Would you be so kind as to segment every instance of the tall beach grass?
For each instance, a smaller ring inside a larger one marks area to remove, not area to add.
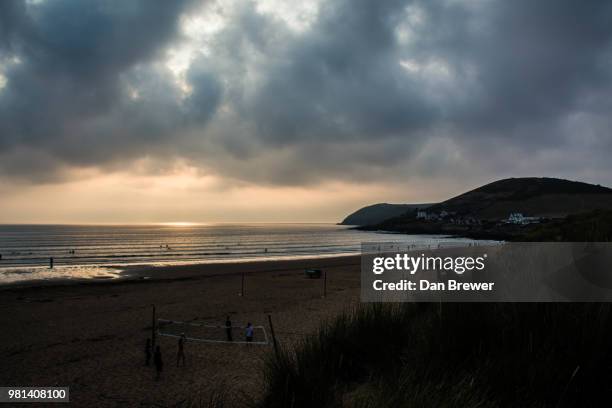
[[[340,316],[322,326],[318,333],[305,339],[297,347],[282,350],[278,356],[270,355],[266,367],[266,391],[257,405],[261,407],[330,407],[339,406],[372,407],[527,407],[606,406],[612,403],[612,323],[609,304],[501,304],[367,304]]]

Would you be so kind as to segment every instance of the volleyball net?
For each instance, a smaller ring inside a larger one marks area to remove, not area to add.
[[[163,319],[157,319],[157,335],[162,336],[178,338],[184,335],[186,340],[195,342],[212,343],[246,344],[261,345],[266,345],[270,344],[268,338],[267,332],[264,326],[253,326],[253,338],[251,342],[246,341],[246,326],[238,326],[214,325],[201,322],[186,322]]]

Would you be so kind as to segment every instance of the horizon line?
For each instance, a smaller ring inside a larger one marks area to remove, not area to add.
[[[4,222],[0,221],[0,226],[156,226],[168,226],[181,227],[202,226],[225,225],[265,224],[340,224],[340,222],[326,221],[223,221],[201,222],[188,222],[184,221],[172,222]]]

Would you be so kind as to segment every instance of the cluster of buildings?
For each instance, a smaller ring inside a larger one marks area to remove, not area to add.
[[[448,212],[443,210],[439,213],[432,212],[428,213],[427,211],[418,210],[416,214],[416,219],[431,221],[437,221],[442,220],[449,216]]]
[[[416,220],[435,221],[443,221],[459,225],[481,225],[482,221],[472,216],[459,216],[455,213],[451,213],[443,210],[438,213],[434,212],[429,212],[422,210],[418,210],[416,213]],[[519,212],[514,212],[509,215],[509,217],[501,222],[511,224],[524,225],[534,223],[539,223],[542,219],[539,217],[534,217],[526,216]]]
[[[531,217],[525,216],[521,213],[517,212],[513,213],[511,213],[508,218],[505,222],[510,224],[514,224],[523,225],[534,223],[538,223],[541,221],[540,217]]]
[[[438,213],[419,210],[416,214],[416,220],[437,221],[443,221],[448,222],[452,224],[463,225],[480,225],[482,221],[472,216],[459,216],[454,213],[448,212],[443,210]]]

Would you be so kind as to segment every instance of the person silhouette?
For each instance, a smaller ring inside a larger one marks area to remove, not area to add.
[[[154,355],[154,362],[156,370],[156,380],[159,380],[162,372],[163,370],[163,365],[162,356],[160,348],[160,346],[156,346],[155,352]]]
[[[246,342],[251,343],[253,340],[254,330],[253,325],[249,322],[248,321],[245,333],[246,335]]]
[[[225,327],[227,339],[229,342],[233,341],[232,334],[232,324],[229,316],[227,316],[226,319],[225,323]]]
[[[149,338],[147,338],[145,348],[145,366],[149,366],[152,354],[151,345],[151,339]]]
[[[177,362],[177,366],[178,368],[181,361],[184,367],[185,361],[184,344],[186,340],[185,334],[181,332],[181,336],[180,336],[178,341]]]

